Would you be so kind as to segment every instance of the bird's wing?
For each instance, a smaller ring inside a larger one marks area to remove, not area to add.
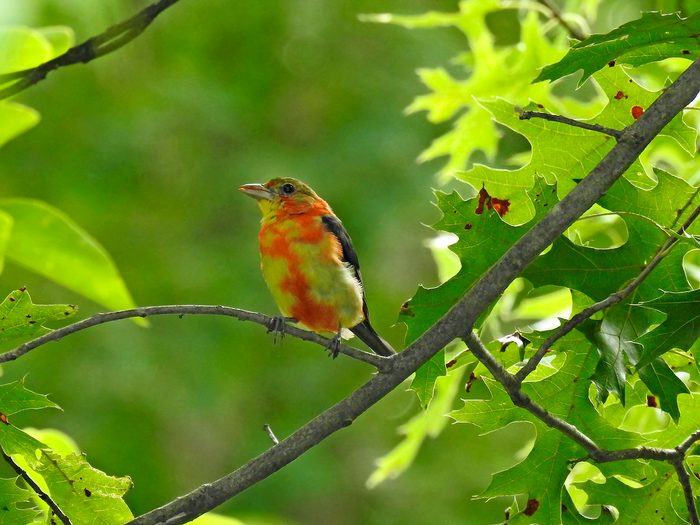
[[[343,261],[347,263],[353,268],[355,276],[360,284],[362,284],[358,257],[347,232],[339,219],[332,215],[323,215],[322,221],[327,230],[338,239],[342,251],[341,256]],[[349,329],[376,353],[383,356],[390,356],[396,353],[394,349],[383,339],[379,336],[370,323],[368,309],[365,297],[364,288],[362,285],[362,296],[364,320]]]
[[[361,284],[360,267],[358,257],[348,233],[347,232],[339,219],[332,215],[324,215],[321,218],[326,229],[337,238],[340,244],[342,252],[341,256],[343,261],[346,262],[353,268],[355,275]]]

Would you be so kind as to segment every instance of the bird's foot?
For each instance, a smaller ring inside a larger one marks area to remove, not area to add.
[[[267,333],[273,332],[273,342],[276,344],[277,340],[278,335],[281,341],[284,337],[286,332],[286,327],[287,323],[294,323],[298,321],[292,317],[276,316],[271,318],[267,325]]]
[[[337,333],[328,343],[327,348],[329,352],[329,356],[333,358],[333,359],[337,358],[337,357],[340,352],[341,338],[341,334]]]

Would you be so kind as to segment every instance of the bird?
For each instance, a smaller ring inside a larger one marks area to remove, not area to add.
[[[273,178],[265,184],[256,183],[241,185],[239,190],[256,200],[262,213],[261,227],[258,235],[263,277],[283,317],[276,318],[283,330],[285,319],[298,323],[316,333],[333,333],[334,337],[329,347],[332,357],[338,357],[341,336],[346,336],[348,329],[378,355],[388,357],[397,353],[376,331],[371,324],[357,255],[346,229],[327,203],[308,185],[294,178]],[[279,330],[279,324],[272,325]]]

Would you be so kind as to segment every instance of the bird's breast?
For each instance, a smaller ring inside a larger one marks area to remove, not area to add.
[[[285,220],[278,220],[263,225],[259,234],[262,274],[275,300],[283,315],[293,317],[312,330],[320,332],[336,332],[342,327],[352,327],[363,319],[362,306],[362,289],[349,266],[341,260],[341,249],[338,241],[324,226],[320,217],[295,217]]]

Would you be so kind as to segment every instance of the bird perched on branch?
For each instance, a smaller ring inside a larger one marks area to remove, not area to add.
[[[378,355],[387,356],[396,354],[390,345],[379,336],[370,323],[357,256],[347,232],[328,204],[307,185],[293,178],[275,178],[264,184],[245,184],[238,189],[256,199],[263,215],[259,237],[259,244],[263,276],[283,316],[301,324],[315,332],[336,334],[331,349],[333,357],[337,356],[341,334],[348,328]]]

